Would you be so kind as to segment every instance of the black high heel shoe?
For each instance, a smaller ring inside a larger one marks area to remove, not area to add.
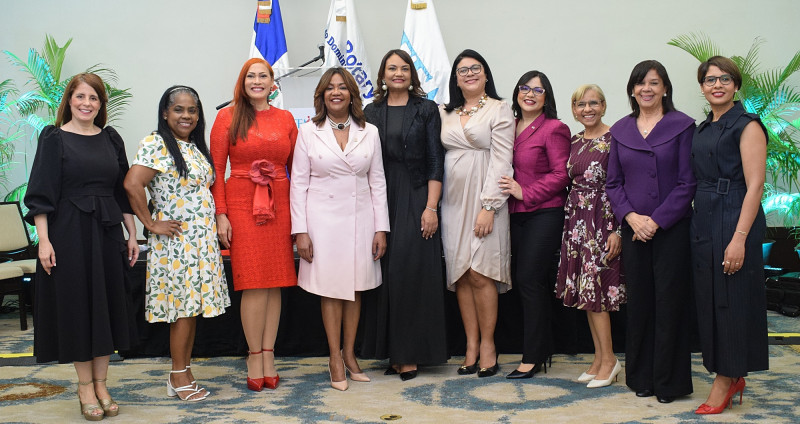
[[[400,377],[402,381],[405,381],[413,379],[417,377],[418,371],[417,369],[409,371],[403,372],[400,373]]]
[[[466,365],[461,365],[457,370],[457,374],[460,375],[467,375],[474,374],[478,371],[479,365],[479,358],[477,358],[474,364],[468,366]]]
[[[528,379],[533,377],[536,373],[540,373],[543,369],[546,374],[547,372],[547,363],[545,362],[535,364],[533,368],[527,372],[523,372],[516,369],[506,376],[506,379]]]
[[[496,359],[495,363],[492,367],[486,368],[480,368],[477,373],[479,378],[480,377],[487,377],[494,376],[499,370],[499,352],[496,357]]]

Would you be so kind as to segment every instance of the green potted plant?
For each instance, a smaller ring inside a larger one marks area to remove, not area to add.
[[[2,51],[13,64],[25,73],[27,78],[23,86],[27,91],[20,92],[10,79],[4,80],[0,85],[0,186],[4,193],[3,198],[7,201],[20,201],[24,213],[27,211],[22,201],[26,192],[28,173],[35,149],[26,149],[31,144],[35,144],[42,129],[54,122],[66,86],[72,77],[61,79],[61,72],[67,50],[73,39],[68,40],[63,46],[59,46],[52,36],[46,34],[44,45],[40,52],[31,47],[25,60],[6,50]],[[129,90],[116,88],[117,76],[113,70],[97,64],[85,70],[99,75],[105,83],[108,96],[108,122],[111,123],[118,119],[128,104],[132,95]],[[8,172],[16,165],[24,165],[25,181],[9,189],[10,180]],[[34,243],[38,238],[33,227],[29,227],[29,232],[34,236]],[[27,143],[20,146],[26,134],[30,136]]]
[[[759,49],[763,42],[761,38],[756,38],[745,56],[729,56],[738,66],[742,74],[742,84],[736,96],[748,112],[758,114],[768,131],[767,158],[767,179],[762,200],[762,205],[766,215],[789,229],[790,236],[796,241],[800,240],[800,192],[800,106],[800,90],[788,82],[789,78],[800,69],[800,51],[795,52],[786,67],[764,70],[760,69]],[[722,55],[721,50],[706,34],[691,34],[675,37],[667,43],[682,49],[702,62],[715,55]],[[765,264],[769,252],[765,246]],[[800,250],[800,242],[794,248]]]

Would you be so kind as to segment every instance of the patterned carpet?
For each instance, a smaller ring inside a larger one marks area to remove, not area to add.
[[[624,386],[624,370],[619,382],[607,388],[589,389],[574,380],[588,365],[591,355],[556,355],[547,374],[537,374],[533,379],[512,382],[501,377],[516,367],[521,355],[500,355],[501,373],[494,377],[458,376],[455,371],[462,358],[454,358],[446,365],[421,368],[419,377],[403,383],[397,376],[383,376],[386,361],[360,361],[372,378],[370,383],[351,382],[346,393],[329,388],[326,357],[278,358],[277,364],[282,378],[280,387],[276,391],[249,392],[244,385],[245,361],[237,356],[194,360],[193,371],[200,383],[213,392],[208,400],[197,403],[180,402],[166,396],[165,381],[169,365],[168,358],[129,359],[111,364],[108,381],[112,394],[120,404],[120,415],[103,421],[122,423],[345,423],[379,423],[391,418],[408,423],[668,423],[700,422],[800,423],[800,375],[800,349],[796,346],[774,346],[770,347],[770,371],[748,376],[744,404],[717,416],[697,417],[692,411],[703,401],[712,380],[702,366],[699,354],[693,356],[694,395],[661,405],[653,398],[638,398]],[[76,377],[72,365],[5,365],[0,368],[0,422],[45,423],[84,422],[76,402]],[[20,332],[16,314],[0,314],[0,364],[14,363],[12,353],[31,353],[33,331]],[[798,332],[800,320],[770,314],[770,331]]]

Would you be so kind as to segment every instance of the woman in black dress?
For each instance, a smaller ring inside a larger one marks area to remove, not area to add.
[[[132,266],[140,253],[135,236],[125,240],[120,222],[124,222],[128,235],[136,234],[133,217],[123,185],[128,166],[123,140],[113,128],[105,127],[107,96],[102,80],[94,74],[86,73],[74,76],[66,88],[53,126],[46,127],[41,133],[25,199],[29,211],[25,220],[35,225],[40,238],[35,282],[34,323],[34,354],[38,362],[73,363],[78,375],[78,392],[82,413],[87,420],[96,421],[118,414],[119,409],[107,390],[106,381],[110,355],[116,350],[129,349],[132,339],[129,329],[123,275],[126,261]]]
[[[442,186],[444,151],[440,141],[441,122],[436,104],[426,99],[411,58],[404,50],[390,50],[383,58],[377,75],[381,85],[374,102],[365,108],[366,120],[378,127],[381,140],[387,188],[391,232],[387,236],[387,250],[382,262],[383,285],[365,294],[364,341],[361,354],[366,357],[390,358],[390,366],[386,371],[387,375],[399,373],[403,381],[417,376],[417,365],[441,363],[447,360],[443,294],[443,273],[437,209]]]
[[[691,227],[692,254],[699,329],[704,364],[708,371],[717,373],[707,400],[695,412],[699,414],[719,414],[731,403],[734,395],[740,393],[740,403],[745,384],[744,376],[749,372],[768,369],[766,306],[761,245],[765,231],[765,216],[760,204],[765,178],[767,132],[757,115],[747,113],[740,102],[733,100],[742,82],[741,72],[733,61],[722,56],[714,56],[701,64],[698,70],[698,80],[701,90],[709,103],[712,112],[695,130],[692,146],[693,167],[697,183]]]

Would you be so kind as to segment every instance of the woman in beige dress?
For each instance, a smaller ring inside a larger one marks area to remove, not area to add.
[[[479,378],[491,376],[499,371],[494,335],[497,318],[498,293],[505,293],[511,286],[509,258],[510,246],[509,233],[508,194],[502,194],[497,182],[502,175],[513,175],[511,162],[514,134],[514,118],[511,109],[497,94],[489,66],[480,54],[468,49],[459,54],[454,61],[449,86],[450,102],[441,109],[442,127],[441,140],[445,150],[445,170],[442,205],[442,235],[447,274],[448,289],[455,290],[467,339],[465,361],[457,372],[462,375],[478,373]]]

